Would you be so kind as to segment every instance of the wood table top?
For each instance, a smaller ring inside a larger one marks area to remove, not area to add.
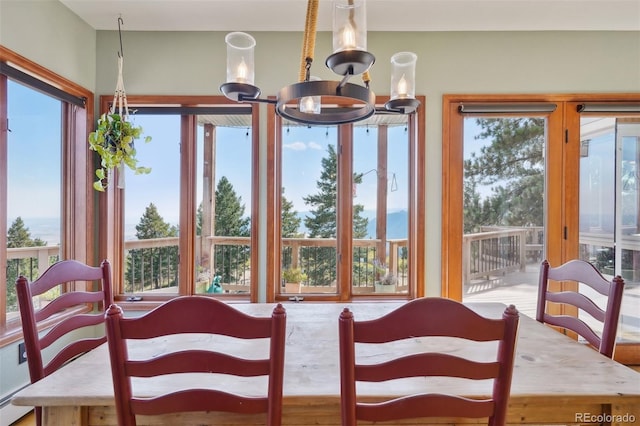
[[[528,317],[521,315],[511,393],[512,403],[558,398],[603,403],[622,402],[640,407],[640,373],[607,358],[595,351]],[[356,320],[376,318],[399,306],[401,302],[303,303],[284,304],[287,311],[287,331],[284,386],[284,404],[303,404],[339,401],[340,392],[338,340],[338,317],[343,308],[350,307]],[[14,405],[47,406],[105,406],[114,405],[109,359],[105,344],[51,375],[17,393],[12,400]],[[490,394],[490,382],[460,383],[458,379],[421,378],[399,380],[381,384],[363,384],[358,393],[373,396],[401,395],[418,391],[424,392],[432,389],[440,392],[462,390],[469,396]],[[484,343],[472,348],[465,343],[446,341],[442,338],[427,338],[402,342],[397,347],[402,350],[432,345],[455,352],[465,351],[482,360],[496,349]],[[153,344],[137,345],[130,346],[130,354],[158,354],[181,345],[163,337]],[[498,303],[469,303],[470,307],[483,316],[499,318],[506,306]],[[359,359],[383,359],[395,348],[365,347],[356,349]],[[265,350],[267,341],[255,344],[245,342],[227,343],[240,355],[250,357],[253,352]],[[235,304],[237,308],[250,314],[269,316],[275,304]],[[211,385],[238,387],[250,394],[263,386],[257,386],[254,378],[232,384],[224,379],[212,381]],[[154,394],[164,382],[144,383],[144,378],[134,384],[134,392],[139,395]],[[206,345],[219,343],[208,338],[191,335],[184,338]],[[187,375],[180,379],[187,385],[194,383],[192,378]]]

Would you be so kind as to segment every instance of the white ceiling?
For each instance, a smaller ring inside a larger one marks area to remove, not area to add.
[[[367,22],[369,31],[410,31],[565,30],[601,30],[640,31],[640,0],[367,0]],[[118,17],[123,18],[122,31],[303,31],[307,2],[303,0],[59,0],[96,30],[118,30]],[[322,31],[331,30],[331,0],[320,0],[317,30]]]

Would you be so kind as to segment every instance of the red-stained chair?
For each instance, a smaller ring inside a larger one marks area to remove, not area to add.
[[[111,289],[111,273],[109,261],[104,260],[99,267],[90,266],[75,260],[63,260],[52,265],[37,279],[31,283],[22,275],[16,281],[16,289],[20,312],[30,379],[34,383],[47,376],[72,360],[106,342],[106,335],[100,329],[101,336],[85,338],[80,329],[104,324],[104,311],[113,301]],[[61,285],[61,294],[41,308],[35,308],[33,298],[41,295]],[[65,284],[86,281],[86,290],[78,291],[62,288]],[[46,350],[55,343],[66,341],[69,343],[56,353],[51,349]],[[36,424],[41,425],[42,411],[40,407],[35,407]],[[48,324],[55,322],[55,326],[45,333],[39,334]],[[97,286],[94,290],[92,282],[96,282]],[[79,333],[68,334],[75,331]]]
[[[488,418],[488,425],[504,425],[510,391],[519,316],[513,304],[505,309],[501,319],[488,319],[476,313],[461,303],[450,299],[431,297],[416,299],[377,319],[364,321],[355,321],[353,313],[346,307],[339,319],[342,426],[355,426],[358,420],[377,422],[429,417]],[[480,362],[445,353],[429,352],[398,356],[391,360],[379,363],[357,363],[356,343],[384,343],[429,336],[447,336],[476,341],[498,341],[496,357],[494,361]],[[457,395],[442,394],[436,391],[408,395],[376,402],[364,402],[359,400],[356,391],[356,382],[381,382],[401,377],[449,376],[476,380],[493,379],[492,395],[484,399],[472,399]]]
[[[609,358],[613,357],[624,286],[624,279],[618,275],[609,281],[589,262],[576,259],[567,262],[557,267],[551,267],[546,259],[541,263],[539,279],[539,289],[536,316],[537,321],[570,330],[582,337],[601,353]],[[578,291],[549,291],[548,280],[560,281],[571,281],[584,284],[606,298],[606,306],[603,310],[588,296]],[[548,312],[547,302],[569,305],[574,308],[578,308],[589,314],[592,318],[602,324],[602,332],[600,336],[584,321],[578,317],[567,315],[553,315]]]
[[[201,296],[183,296],[168,301],[140,317],[134,318],[124,318],[122,310],[118,305],[111,305],[106,313],[106,325],[111,363],[117,414],[119,426],[136,426],[136,415],[156,415],[185,412],[221,411],[248,414],[266,413],[266,425],[277,426],[281,424],[285,342],[286,312],[281,304],[276,305],[270,317],[250,316],[225,303],[215,299]],[[126,339],[147,339],[185,333],[201,333],[227,336],[245,339],[269,339],[270,348],[263,358],[245,359],[225,352],[225,346],[212,344],[209,348],[181,347],[175,351],[144,359],[130,359]],[[268,384],[264,396],[247,396],[220,389],[202,388],[178,389],[152,396],[136,396],[131,377],[154,377],[172,375],[178,373],[222,374],[247,377],[268,376]]]

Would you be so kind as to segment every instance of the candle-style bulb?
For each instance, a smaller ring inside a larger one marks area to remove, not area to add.
[[[397,87],[397,93],[399,98],[406,98],[407,96],[407,82],[405,78],[404,73],[398,82]]]
[[[246,83],[247,79],[248,72],[248,68],[243,56],[240,63],[237,68],[236,77],[236,81],[240,83]]]
[[[344,50],[350,49],[354,49],[356,46],[356,40],[355,31],[351,24],[347,23],[342,32],[342,45]]]

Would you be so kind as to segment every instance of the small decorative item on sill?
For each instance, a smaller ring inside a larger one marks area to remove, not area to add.
[[[375,293],[396,293],[397,278],[394,274],[390,273],[384,275],[379,281],[374,282]]]
[[[307,280],[307,275],[299,268],[289,268],[282,271],[282,276],[285,286],[285,293],[301,293],[301,283]]]
[[[137,174],[150,174],[151,168],[138,166],[134,141],[142,137],[143,131],[142,126],[135,126],[130,120],[122,73],[123,64],[122,43],[120,29],[121,17],[118,21],[120,37],[120,52],[118,52],[118,77],[113,102],[108,114],[102,114],[98,121],[96,131],[89,133],[89,140],[90,149],[97,152],[101,159],[100,167],[95,172],[97,179],[92,185],[95,190],[103,192],[110,183],[110,179],[114,169],[118,166],[119,187],[124,187],[124,173],[123,166],[127,166]],[[151,136],[146,136],[144,140],[146,144],[151,141]]]

